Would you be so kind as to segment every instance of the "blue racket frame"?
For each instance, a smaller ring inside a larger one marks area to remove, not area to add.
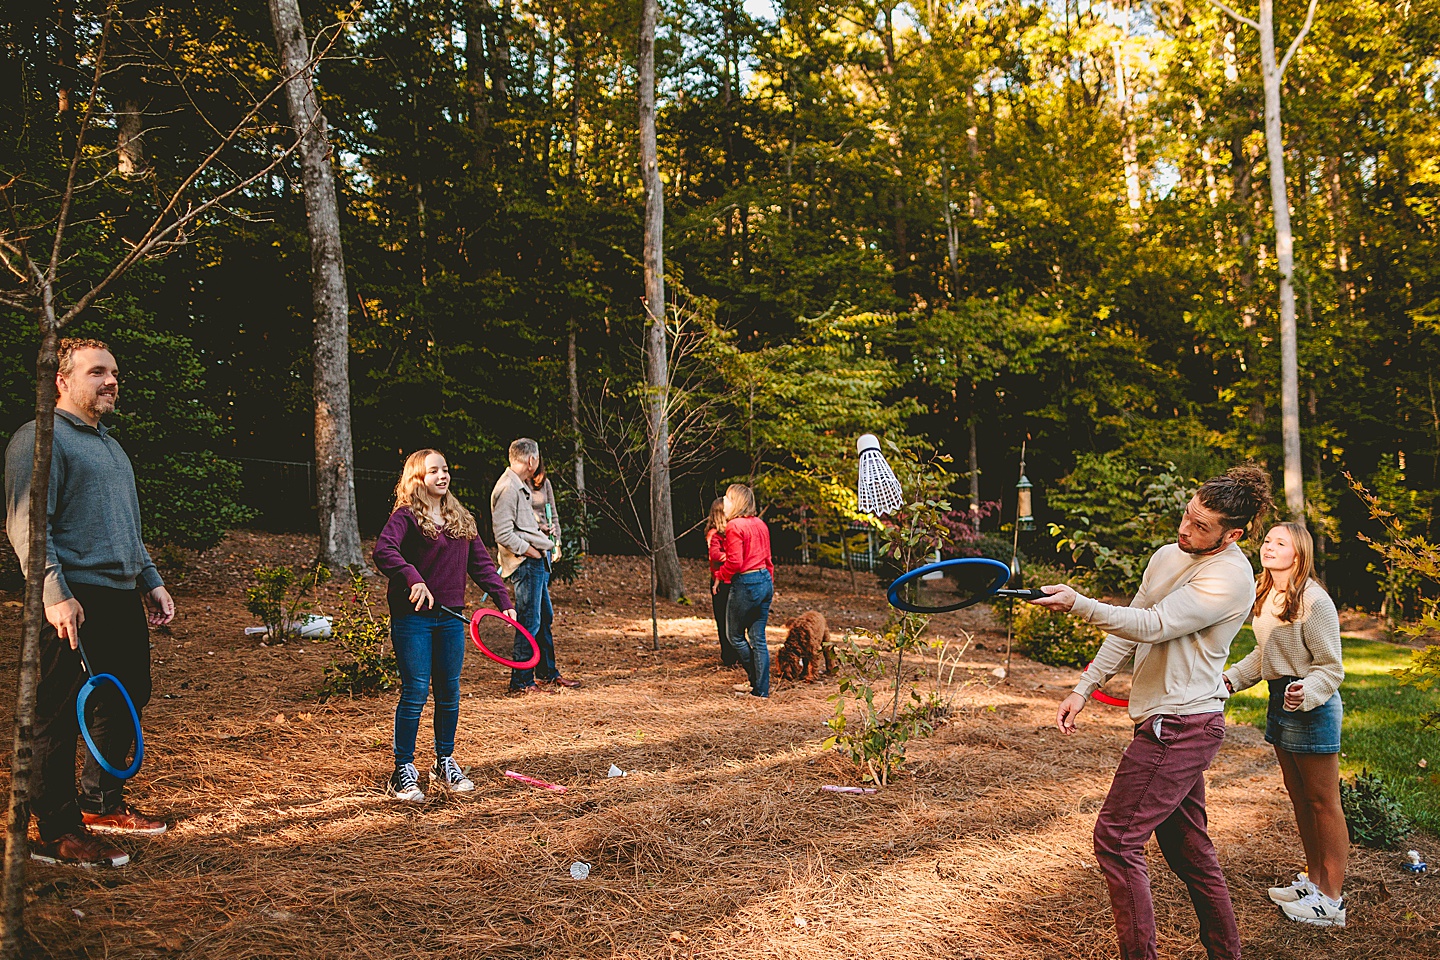
[[[992,558],[974,557],[946,560],[929,564],[910,570],[893,581],[887,591],[887,599],[892,606],[901,611],[926,614],[950,612],[968,607],[994,596],[1003,596],[1029,600],[1045,596],[1044,591],[1037,589],[1002,589],[1012,574],[1010,566]],[[901,589],[912,582],[931,574],[943,572],[958,566],[982,566],[992,571],[995,579],[991,585],[970,598],[940,607],[926,607],[913,604],[903,599],[900,593]]]
[[[121,780],[129,780],[140,770],[144,756],[143,733],[138,712],[128,692],[117,677],[109,673],[95,674],[82,647],[77,640],[77,649],[89,678],[77,693],[76,704],[77,717],[80,731],[87,748],[102,770]],[[122,698],[129,712],[134,732],[134,757],[130,765],[124,768],[117,768],[108,761],[93,737],[86,719],[85,706],[91,695],[104,683],[112,685]]]

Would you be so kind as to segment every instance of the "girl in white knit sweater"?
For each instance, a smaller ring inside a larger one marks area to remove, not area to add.
[[[1308,867],[1290,886],[1270,888],[1270,896],[1291,919],[1320,926],[1345,926],[1346,908],[1341,894],[1350,840],[1340,801],[1338,759],[1343,708],[1338,689],[1344,675],[1338,616],[1333,601],[1313,576],[1313,541],[1305,526],[1285,522],[1270,529],[1261,548],[1261,570],[1252,617],[1257,647],[1225,673],[1225,684],[1234,693],[1263,679],[1269,682],[1270,694],[1265,739],[1273,744],[1292,803]]]

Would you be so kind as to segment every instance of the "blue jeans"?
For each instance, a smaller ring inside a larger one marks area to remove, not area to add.
[[[770,657],[766,641],[766,626],[774,591],[772,578],[768,570],[762,569],[739,574],[732,578],[726,614],[726,623],[730,642],[745,669],[755,696],[768,697],[770,682]]]
[[[402,679],[402,687],[395,719],[394,754],[396,767],[413,762],[420,717],[432,685],[434,693],[434,743],[437,759],[453,754],[459,712],[460,690],[459,684],[465,649],[465,624],[445,613],[420,613],[392,614],[391,637]]]
[[[549,592],[550,569],[548,556],[540,558],[526,558],[508,580],[516,610],[516,619],[533,635],[540,650],[540,660],[536,668],[525,670],[512,670],[510,689],[516,690],[535,685],[536,681],[551,682],[560,675],[556,664],[552,633],[553,609]],[[528,660],[532,652],[529,642],[517,630],[513,659],[521,661]]]

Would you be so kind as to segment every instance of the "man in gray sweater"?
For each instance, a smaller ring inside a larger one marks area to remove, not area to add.
[[[1085,596],[1065,585],[1045,586],[1046,597],[1031,602],[1053,610],[1069,612],[1109,632],[1096,657],[1058,710],[1057,723],[1063,734],[1074,733],[1076,719],[1091,694],[1133,656],[1134,666],[1129,712],[1136,725],[1094,827],[1094,849],[1109,890],[1122,960],[1155,960],[1157,952],[1155,921],[1144,848],[1153,832],[1168,864],[1187,886],[1198,917],[1201,940],[1211,960],[1239,960],[1239,934],[1227,886],[1207,830],[1204,775],[1224,740],[1223,704],[1228,695],[1221,675],[1232,643],[1255,601],[1254,574],[1238,545],[1256,518],[1271,509],[1270,480],[1261,469],[1247,464],[1205,482],[1187,504],[1175,543],[1159,548],[1148,563],[1139,590],[1129,606],[1113,606]]]
[[[76,696],[86,678],[76,647],[82,641],[94,670],[119,677],[139,712],[149,700],[151,685],[148,625],[169,624],[176,609],[143,543],[134,475],[129,458],[100,419],[116,408],[119,369],[107,345],[97,340],[65,339],[60,342],[44,575],[45,627],[42,631],[34,740],[33,810],[41,837],[30,853],[38,861],[83,866],[122,866],[129,855],[95,834],[151,835],[165,832],[166,823],[141,815],[124,801],[124,782],[106,772],[87,752],[78,799],[74,773],[78,734]],[[33,420],[18,429],[7,447],[5,460],[6,522],[8,535],[27,575],[30,549],[29,513],[36,424]],[[134,738],[130,717],[120,697],[98,695],[89,730],[111,764],[123,764]]]
[[[580,682],[562,677],[556,663],[552,633],[553,611],[549,590],[551,554],[556,545],[539,527],[531,499],[531,479],[540,463],[539,446],[533,439],[519,438],[508,449],[509,467],[498,480],[491,494],[492,524],[497,546],[497,559],[500,572],[510,587],[518,620],[534,637],[540,651],[540,661],[536,668],[525,670],[512,669],[509,692],[518,695],[533,693],[545,685],[552,691],[581,686]],[[525,660],[531,655],[529,644],[517,631],[514,659]]]

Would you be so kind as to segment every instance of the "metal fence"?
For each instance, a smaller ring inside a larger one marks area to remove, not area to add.
[[[314,466],[312,462],[240,457],[235,459],[242,467],[242,502],[257,512],[251,526],[271,532],[313,532],[317,527],[317,496]],[[389,515],[397,472],[358,468],[354,472],[357,509],[362,536],[373,536],[379,532]]]

